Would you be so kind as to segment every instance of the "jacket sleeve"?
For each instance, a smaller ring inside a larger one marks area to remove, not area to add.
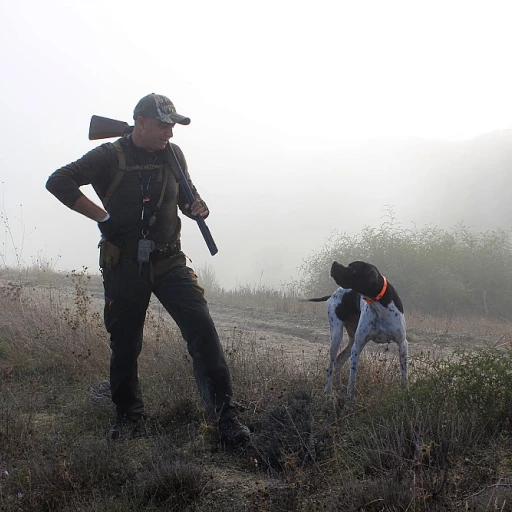
[[[110,146],[110,143],[106,143],[90,151],[79,159],[53,172],[48,179],[46,183],[46,189],[67,207],[72,208],[75,203],[84,194],[80,191],[80,187],[84,185],[92,184],[97,192],[105,187],[103,184],[108,184],[109,171],[113,166],[115,155]]]
[[[186,177],[192,193],[196,199],[200,200],[204,207],[208,209],[207,205],[201,197],[191,179],[185,157],[180,147],[172,143],[172,147],[175,153],[179,163]],[[186,200],[186,196],[180,184],[179,192],[178,197],[178,205],[180,209],[183,214],[190,218],[196,218],[190,215],[189,211],[184,208],[185,204],[188,204],[188,201]]]

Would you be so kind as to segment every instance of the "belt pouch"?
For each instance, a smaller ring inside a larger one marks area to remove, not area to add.
[[[110,242],[106,240],[102,240],[100,243],[100,251],[99,260],[100,268],[109,268],[119,263],[121,253],[121,249],[117,246]]]

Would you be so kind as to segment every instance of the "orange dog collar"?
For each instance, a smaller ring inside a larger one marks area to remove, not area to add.
[[[373,299],[364,297],[362,298],[369,304],[378,301],[383,297],[386,292],[388,283],[386,277],[382,276],[384,281],[383,286],[379,294],[374,298]]]

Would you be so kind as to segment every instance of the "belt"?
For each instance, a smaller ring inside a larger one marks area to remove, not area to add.
[[[157,259],[163,259],[174,256],[181,251],[181,245],[180,241],[173,244],[156,244],[155,248],[151,254]]]

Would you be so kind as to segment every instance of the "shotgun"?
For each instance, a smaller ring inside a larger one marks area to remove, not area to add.
[[[125,122],[99,116],[93,115],[91,119],[89,131],[89,140],[95,140],[114,137],[120,137],[129,134],[133,131],[133,126],[129,125]],[[171,145],[168,142],[165,152],[166,159],[171,168],[175,170],[179,178],[180,185],[186,197],[186,200],[191,206],[195,199],[187,179]],[[216,254],[218,250],[209,229],[206,224],[205,220],[201,217],[197,216],[195,218],[205,241],[212,256]]]

